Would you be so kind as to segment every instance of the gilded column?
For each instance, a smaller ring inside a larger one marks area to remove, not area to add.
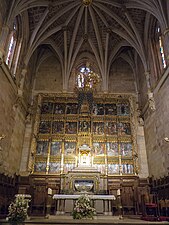
[[[62,146],[61,159],[61,174],[63,174],[64,170],[64,140],[62,140]]]
[[[48,150],[47,161],[46,174],[50,173],[49,172],[49,167],[50,163],[49,165],[50,161],[50,157],[51,145],[51,138],[49,138],[49,140],[48,144],[49,142],[48,146]]]

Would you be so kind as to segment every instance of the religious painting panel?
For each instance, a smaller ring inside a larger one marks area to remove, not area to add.
[[[126,116],[128,116],[130,113],[130,108],[129,103],[118,103],[117,106],[117,115]]]
[[[65,141],[64,146],[65,150],[64,148],[65,155],[70,155],[75,154],[76,150],[76,142],[66,142]]]
[[[34,172],[46,172],[46,162],[36,162],[34,165]]]
[[[78,104],[76,103],[68,103],[66,107],[66,114],[77,114],[78,112]]]
[[[115,103],[113,104],[105,104],[105,115],[117,115],[117,107]]]
[[[132,155],[132,144],[130,143],[120,143],[120,153],[122,156],[126,156],[131,157]]]
[[[93,107],[92,115],[84,114],[86,113],[79,112],[79,101],[77,105],[77,99],[73,96],[63,95],[57,94],[56,96],[50,97],[45,96],[41,106],[41,114],[37,122],[40,120],[38,134],[35,128],[35,133],[39,139],[36,146],[36,161],[34,166],[35,172],[46,172],[46,162],[40,162],[45,160],[50,163],[49,169],[49,173],[60,173],[60,164],[58,165],[62,151],[66,154],[64,158],[65,164],[63,168],[64,173],[69,171],[79,163],[78,158],[75,158],[76,148],[86,143],[90,146],[93,151],[93,162],[95,167],[102,173],[106,173],[107,165],[109,165],[109,174],[119,174],[119,167],[118,163],[122,161],[122,165],[120,168],[120,173],[127,174],[133,174],[133,161],[132,154],[133,150],[130,121],[130,104],[126,98],[114,99],[114,97],[102,97],[102,95],[96,97]],[[84,157],[88,158],[83,151],[82,158],[82,165],[87,165],[89,160],[84,161]],[[104,154],[107,154],[108,164],[105,166],[105,159]],[[90,109],[90,102],[86,94],[86,99],[88,102]],[[61,140],[65,140],[63,145]],[[50,144],[48,140],[52,140]],[[121,155],[120,159],[117,157]]]
[[[96,115],[104,115],[104,104],[95,104],[93,107],[93,114]]]
[[[108,174],[119,174],[119,164],[108,164]]]
[[[78,128],[79,126],[79,132],[90,132],[90,122],[86,121],[80,121],[79,124]]]
[[[44,134],[50,133],[51,129],[51,122],[49,121],[41,121],[39,125],[39,133]]]
[[[66,106],[64,103],[55,103],[54,108],[54,114],[65,114],[65,110]]]
[[[56,155],[60,155],[61,154],[62,146],[62,142],[56,142],[52,141],[51,146],[50,154],[54,156]]]
[[[52,114],[53,108],[53,103],[51,102],[43,102],[41,108],[41,114]]]
[[[106,122],[105,125],[105,133],[108,135],[117,135],[117,123],[115,122]]]
[[[104,133],[104,123],[102,122],[93,122],[93,134],[98,135],[103,135]]]
[[[64,172],[67,173],[73,169],[74,167],[75,169],[75,163],[68,163],[64,164]]]
[[[64,122],[58,121],[54,121],[52,124],[52,133],[55,134],[55,133],[62,134],[64,133]]]
[[[105,151],[105,143],[99,142],[94,142],[93,145],[94,153],[96,156],[99,155],[104,155]]]
[[[130,123],[121,122],[119,123],[118,124],[118,134],[121,135],[131,135],[131,130]]]
[[[60,173],[60,163],[58,162],[50,162],[49,165],[49,173]]]
[[[118,156],[119,152],[118,154],[118,143],[114,142],[108,142],[106,143],[107,155],[110,156]]]
[[[37,142],[36,153],[38,155],[47,155],[48,151],[48,141],[39,141]]]
[[[102,174],[105,174],[106,171],[105,164],[94,164],[94,167],[96,167],[98,171]]]
[[[65,129],[65,133],[68,134],[76,134],[77,132],[77,122],[66,122]]]
[[[130,164],[126,163],[128,164],[122,164],[122,173],[125,174],[133,174],[134,171],[133,166],[134,165]]]

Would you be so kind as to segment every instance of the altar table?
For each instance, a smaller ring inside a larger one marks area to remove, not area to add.
[[[112,215],[112,201],[116,199],[114,195],[88,195],[91,200],[93,201],[93,205],[96,209],[97,214],[98,213],[101,213],[105,215]],[[59,194],[55,194],[54,196],[53,194],[53,199],[57,200],[57,209],[56,214],[63,214],[69,212],[69,213],[73,211],[73,207],[74,207],[75,200],[76,200],[82,195],[69,195]]]

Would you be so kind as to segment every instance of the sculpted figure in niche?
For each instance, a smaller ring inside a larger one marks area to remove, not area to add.
[[[79,127],[79,131],[82,132],[89,132],[89,128],[90,126],[89,122],[85,121],[81,121],[83,122],[80,122]]]

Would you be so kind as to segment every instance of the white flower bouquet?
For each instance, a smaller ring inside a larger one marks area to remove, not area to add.
[[[83,195],[78,198],[78,199],[75,203],[75,204],[72,214],[74,219],[82,219],[84,218],[89,219],[93,219],[96,212],[95,208],[92,207],[91,200],[88,195]]]
[[[23,223],[27,217],[28,215],[27,213],[29,206],[28,204],[30,200],[29,199],[25,199],[25,196],[23,195],[17,195],[13,203],[12,201],[11,204],[9,206],[8,211],[9,211],[7,219],[11,224],[16,224]]]

